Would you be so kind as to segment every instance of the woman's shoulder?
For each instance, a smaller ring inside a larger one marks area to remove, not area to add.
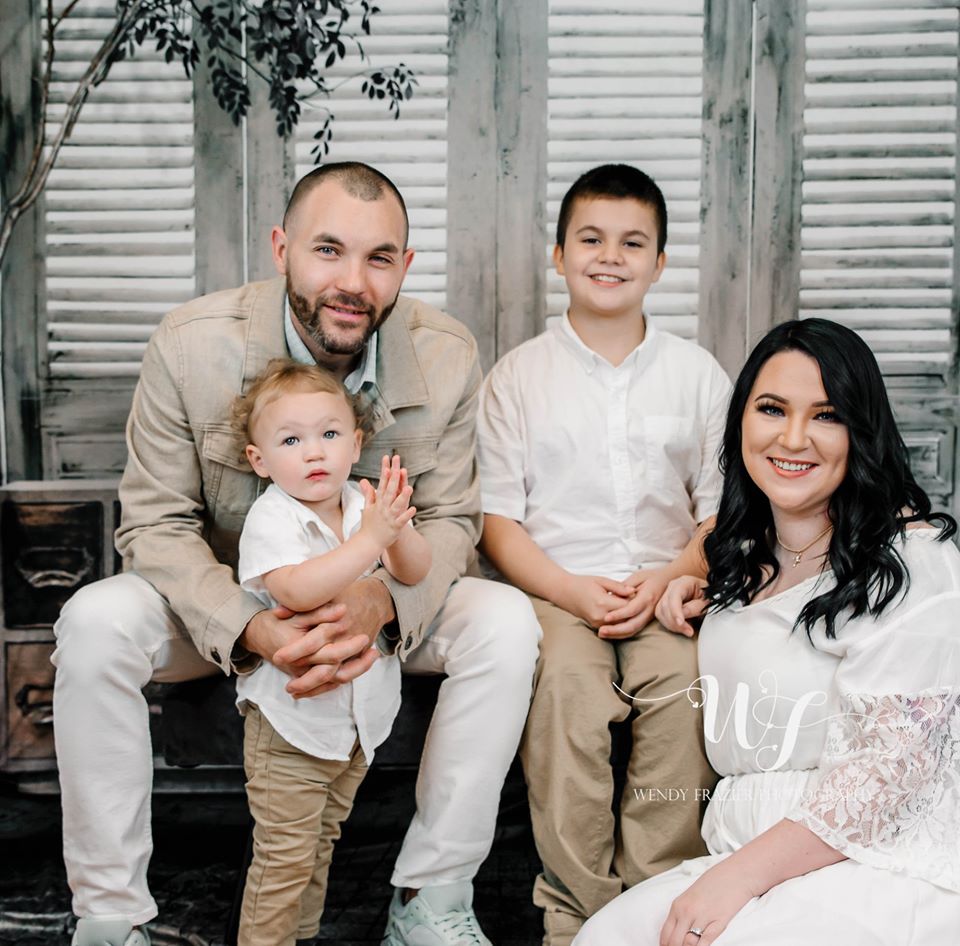
[[[882,626],[893,626],[932,606],[939,612],[955,608],[960,612],[960,552],[950,539],[942,540],[939,527],[917,526],[906,530],[905,534],[894,543],[893,549],[900,557],[906,569],[907,579],[901,592],[877,620]]]
[[[960,591],[960,551],[952,540],[941,538],[941,530],[937,527],[924,524],[907,528],[903,537],[898,540],[895,547],[903,560],[910,577],[911,589],[926,594],[936,594],[953,591]]]

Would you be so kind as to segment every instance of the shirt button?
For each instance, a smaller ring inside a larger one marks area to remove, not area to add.
[[[412,635],[408,635],[405,641],[404,646],[408,651],[413,645],[413,640]]]
[[[214,647],[211,651],[211,656],[214,662],[220,663],[221,657],[218,649]]]

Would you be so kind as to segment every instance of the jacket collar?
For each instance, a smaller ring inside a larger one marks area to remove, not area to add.
[[[410,326],[418,303],[408,297],[399,296],[393,311],[378,331],[379,337],[377,371],[377,385],[382,398],[391,409],[402,408],[424,404],[429,401],[429,390],[413,341]]]
[[[288,356],[283,324],[284,312],[284,301],[286,296],[285,281],[281,276],[273,279],[249,284],[246,288],[249,295],[247,341],[243,369],[244,390],[263,371],[270,360]]]
[[[429,401],[429,390],[415,348],[410,329],[410,323],[417,303],[409,298],[400,296],[393,311],[379,329],[376,375],[377,379],[377,395],[370,405],[370,435],[375,436],[395,423],[393,410],[425,404]]]
[[[425,404],[430,399],[428,386],[414,344],[410,327],[418,304],[414,299],[400,295],[393,311],[378,331],[376,370],[376,386],[378,394],[372,405],[372,422],[374,434],[394,423],[393,410]],[[250,285],[248,340],[243,371],[244,387],[262,372],[271,358],[288,357],[284,328],[284,318],[286,291],[284,278],[279,277]]]

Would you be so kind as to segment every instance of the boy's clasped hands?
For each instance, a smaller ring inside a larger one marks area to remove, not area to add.
[[[565,579],[557,601],[559,606],[581,618],[596,629],[599,637],[612,640],[630,639],[653,619],[657,603],[673,576],[664,569],[645,569],[636,571],[622,581],[599,576],[570,574]]]

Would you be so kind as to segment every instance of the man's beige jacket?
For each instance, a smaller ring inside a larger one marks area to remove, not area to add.
[[[231,427],[231,403],[274,357],[287,357],[284,329],[285,282],[279,278],[201,297],[173,310],[163,320],[148,344],[127,427],[128,462],[120,485],[122,516],[116,539],[125,564],[153,584],[181,618],[202,655],[229,673],[234,645],[249,620],[263,605],[236,584],[237,547],[245,515],[263,486],[244,458],[245,438]],[[399,584],[382,569],[374,574],[386,583],[393,597],[401,631],[400,658],[417,645],[452,584],[472,562],[481,520],[475,449],[475,417],[480,376],[475,343],[465,326],[429,305],[402,296],[379,332],[376,398],[373,405],[373,431],[352,474],[377,480],[382,454],[397,452],[411,477],[417,527],[432,546],[433,564],[427,579],[412,587]]]

